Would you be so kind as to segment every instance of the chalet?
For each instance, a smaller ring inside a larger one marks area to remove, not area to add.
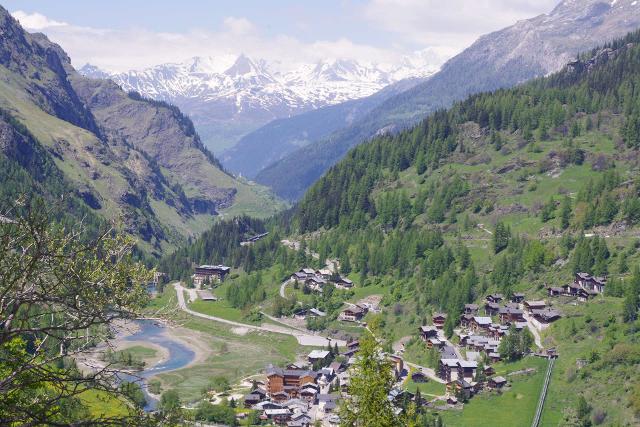
[[[458,359],[440,359],[439,363],[438,372],[438,376],[442,379],[448,382],[455,381],[458,377]]]
[[[285,393],[287,396],[286,400],[297,396],[301,387],[307,384],[315,384],[317,375],[315,372],[309,370],[295,369],[282,369],[271,365],[267,367],[267,394],[274,400],[277,393]],[[279,398],[283,398],[280,394]]]
[[[475,377],[476,371],[478,366],[476,361],[470,361],[458,360],[458,378],[467,380],[471,381]]]
[[[587,273],[580,272],[575,275],[574,283],[579,286],[583,289],[588,290],[592,290],[598,293],[603,293],[605,288],[607,279],[604,277],[598,277],[592,276]]]
[[[361,320],[366,314],[366,310],[356,305],[347,308],[340,313],[339,318],[340,320],[344,321],[357,322]]]
[[[577,296],[581,288],[578,284],[574,283],[570,283],[563,286],[563,291],[564,295],[571,296]]]
[[[316,387],[312,387],[308,385],[301,388],[299,394],[300,398],[305,400],[308,402],[314,402],[320,390]]]
[[[421,337],[423,341],[427,342],[430,338],[437,338],[438,334],[438,329],[434,326],[420,326],[419,331]]]
[[[452,405],[456,405],[458,402],[457,398],[454,396],[453,395],[449,395],[446,400],[447,404]]]
[[[464,313],[466,314],[462,314],[460,320],[460,324],[463,328],[467,328],[470,327],[471,324],[474,316],[473,314],[468,314]]]
[[[488,294],[486,298],[487,302],[496,303],[500,303],[504,298],[505,297],[501,294],[497,293],[495,294]]]
[[[579,301],[585,302],[590,299],[596,297],[598,294],[598,292],[592,289],[579,289],[578,292],[577,296]]]
[[[465,399],[469,399],[474,392],[474,388],[469,382],[461,378],[459,378],[453,382],[452,386],[456,391],[456,396],[464,396]]]
[[[559,319],[561,315],[558,311],[550,308],[545,308],[541,309],[535,309],[530,312],[536,320],[542,324],[548,324],[553,322]]]
[[[485,314],[488,316],[497,315],[500,308],[499,304],[498,303],[490,302],[486,302],[484,308]]]
[[[514,303],[520,303],[524,301],[525,295],[522,293],[514,293],[511,298],[511,301]]]
[[[488,380],[488,384],[489,388],[494,389],[500,389],[506,385],[507,381],[504,377],[500,376],[496,376],[494,377],[493,377]]]
[[[565,288],[563,287],[547,287],[547,290],[548,296],[552,297],[557,296],[563,295],[565,292]]]
[[[492,323],[492,321],[490,317],[478,316],[474,316],[471,325],[471,329],[475,331],[484,330],[488,330]]]
[[[221,265],[201,265],[198,267],[196,267],[193,276],[193,282],[196,287],[200,287],[206,283],[210,283],[214,281],[223,281],[226,276],[230,271],[230,267],[225,266]]]
[[[495,373],[495,371],[493,367],[489,365],[485,365],[483,368],[483,374],[488,377],[494,375]]]
[[[330,354],[330,352],[326,350],[313,350],[308,354],[307,358],[308,362],[312,364],[318,362],[326,361]]]
[[[334,273],[330,270],[325,268],[325,269],[316,270],[315,275],[324,279],[328,281],[330,280],[333,274]]]
[[[464,313],[467,314],[475,315],[478,313],[479,307],[477,304],[465,304],[464,309]]]
[[[523,313],[522,309],[508,307],[504,307],[499,309],[500,323],[510,323],[524,320]]]
[[[308,279],[316,276],[316,272],[314,269],[308,268],[302,268],[296,272],[291,275],[291,280],[294,281],[302,282],[303,283]]]
[[[411,378],[414,383],[423,383],[427,381],[427,378],[425,374],[420,371],[416,371],[412,373]]]
[[[447,315],[446,313],[442,313],[438,312],[433,314],[432,319],[433,324],[439,329],[443,329],[444,325],[446,321]]]
[[[317,276],[313,276],[311,277],[306,279],[304,283],[308,287],[313,290],[317,291],[321,291],[323,287],[327,284],[327,280],[321,277]]]
[[[291,411],[287,408],[282,408],[280,409],[266,409],[264,412],[266,419],[271,420],[275,424],[283,425],[290,419],[291,415]]]
[[[547,302],[543,301],[531,300],[533,301],[526,301],[524,302],[524,306],[527,311],[532,312],[532,310],[540,310],[545,308],[546,307],[546,303]]]
[[[250,393],[244,396],[244,404],[245,408],[250,408],[259,403],[263,400],[260,395],[252,393]]]
[[[311,418],[306,412],[294,412],[291,416],[290,420],[287,423],[287,427],[308,427],[311,423]]]
[[[292,274],[290,278],[292,282],[293,281],[296,282],[304,283],[307,278],[307,275],[299,271]]]
[[[335,286],[339,288],[345,289],[349,289],[353,287],[354,285],[353,281],[347,278],[339,277],[335,282]]]

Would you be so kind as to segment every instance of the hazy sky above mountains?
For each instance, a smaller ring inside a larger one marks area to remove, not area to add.
[[[193,0],[170,1],[166,0],[142,1],[129,0],[91,1],[6,0],[2,3],[22,24],[27,30],[44,32],[70,54],[74,65],[80,66],[87,62],[112,71],[122,71],[168,62],[178,62],[193,56],[212,56],[244,53],[251,56],[284,62],[311,62],[331,58],[344,58],[383,63],[397,61],[400,56],[423,50],[437,64],[459,52],[481,35],[511,25],[517,21],[551,11],[559,0],[324,0],[320,1],[262,0],[211,1]]]

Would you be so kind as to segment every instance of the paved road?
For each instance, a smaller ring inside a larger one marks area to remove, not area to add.
[[[287,284],[292,280],[290,279],[283,282],[280,287],[280,295],[281,297],[286,299],[285,289]]]
[[[534,325],[531,320],[530,316],[528,314],[525,309],[523,316],[527,322],[527,325],[529,329],[534,337],[534,339],[535,343],[538,348],[543,349],[542,340],[538,330]]]
[[[181,310],[191,315],[210,320],[249,330],[261,331],[289,335],[295,337],[299,344],[307,346],[326,346],[328,340],[341,346],[346,346],[346,341],[331,339],[323,336],[306,334],[300,331],[281,326],[265,324],[261,326],[252,325],[233,321],[209,315],[192,310],[187,307],[184,297],[184,290],[186,290],[179,282],[173,285],[176,292],[179,306]]]

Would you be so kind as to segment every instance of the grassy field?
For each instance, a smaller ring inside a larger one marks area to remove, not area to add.
[[[440,413],[446,426],[451,427],[461,426],[468,427],[529,427],[533,418],[544,378],[547,363],[546,359],[529,357],[515,364],[500,364],[496,366],[496,372],[501,374],[531,367],[536,368],[536,373],[531,375],[516,375],[507,377],[511,385],[510,389],[500,393],[490,392],[477,395],[464,405],[462,412],[444,411]],[[552,424],[540,424],[546,426]]]
[[[133,345],[135,346],[128,347],[118,351],[114,352],[114,356],[119,359],[121,356],[126,358],[130,354],[134,360],[146,361],[156,358],[158,351],[152,348],[140,345]]]

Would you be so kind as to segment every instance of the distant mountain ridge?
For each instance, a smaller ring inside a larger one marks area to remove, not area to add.
[[[398,65],[390,66],[360,63],[354,60],[336,59],[310,64],[299,64],[290,69],[281,69],[280,64],[252,58],[242,54],[235,58],[227,56],[217,58],[205,57],[195,57],[179,64],[163,64],[143,70],[133,70],[121,73],[108,73],[88,64],[79,70],[84,76],[102,78],[107,76],[127,91],[135,91],[146,97],[171,102],[186,112],[193,120],[206,145],[218,153],[248,133],[273,120],[292,116],[319,108],[369,96],[383,88],[402,79],[428,76],[437,70],[437,65],[430,64],[431,58],[418,55],[414,58],[406,58]]]
[[[414,124],[431,112],[447,107],[473,93],[514,86],[530,79],[546,75],[558,70],[582,51],[624,35],[640,26],[640,3],[635,0],[602,1],[598,0],[564,0],[549,13],[518,22],[512,26],[481,37],[467,49],[444,64],[440,71],[424,82],[411,89],[390,98],[361,119],[349,126],[338,130],[321,140],[310,143],[262,170],[256,177],[256,181],[272,188],[279,195],[291,200],[299,199],[304,191],[353,147],[377,134],[396,131]]]
[[[408,78],[392,84],[367,97],[317,109],[293,117],[274,120],[245,136],[235,145],[221,154],[220,158],[225,167],[229,170],[252,179],[263,169],[280,160],[298,149],[323,138],[338,130],[348,126],[361,119],[386,100],[425,81],[428,78]]]

